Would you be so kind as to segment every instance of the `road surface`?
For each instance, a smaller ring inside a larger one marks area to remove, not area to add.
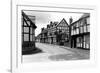
[[[89,59],[90,52],[89,51],[89,50],[78,49],[76,48],[71,48],[63,46],[61,46],[50,44],[40,43],[36,43],[36,47],[42,50],[42,52],[34,54],[28,55],[23,55],[23,61],[24,63],[29,62],[41,62],[54,61],[58,61],[73,60],[80,60]]]

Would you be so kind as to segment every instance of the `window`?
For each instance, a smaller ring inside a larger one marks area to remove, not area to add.
[[[24,34],[24,41],[29,41],[29,34]]]
[[[59,28],[62,29],[62,27]]]
[[[86,27],[86,25],[84,25],[84,32],[87,32]]]
[[[59,27],[56,28],[59,30]]]
[[[34,42],[35,40],[35,36],[34,35],[32,36],[33,38],[32,37],[33,40]]]
[[[80,27],[80,33],[83,33],[83,27]]]
[[[87,25],[87,32],[90,32],[90,25]]]
[[[76,46],[78,47],[82,47],[82,37],[78,37],[76,42],[77,42]]]
[[[74,24],[73,29],[73,30],[77,28],[76,27]]]
[[[78,21],[76,24],[76,27],[79,27]]]
[[[30,35],[30,41],[32,41],[32,35]]]
[[[90,37],[91,36],[88,35],[84,36],[84,38],[83,43],[84,41],[83,45],[83,48],[87,48],[86,49],[90,48]]]
[[[69,30],[69,28],[65,28],[68,30]]]
[[[29,27],[24,27],[24,32],[29,32]]]
[[[72,25],[71,30],[73,30],[73,26]]]
[[[73,30],[71,30],[71,35],[73,35]]]
[[[80,47],[80,43],[78,42],[80,42],[80,38],[77,38],[77,45],[75,46]]]
[[[32,26],[30,29],[30,34],[32,34]]]
[[[83,48],[86,48],[86,42],[83,42]]]
[[[74,31],[74,35],[76,35],[76,30],[72,30]]]
[[[87,20],[87,24],[90,24],[90,17],[89,17],[85,20]]]
[[[82,25],[82,19],[79,24],[80,24],[81,27]]]
[[[53,38],[53,42],[56,42],[56,38]]]
[[[76,34],[79,34],[79,28],[76,29]]]
[[[34,31],[32,27],[28,26],[23,26],[22,30],[23,28],[24,30],[23,34],[22,38],[23,36],[23,41],[33,41],[33,38],[32,38],[34,34]],[[30,28],[30,32],[29,30]],[[34,38],[35,38],[35,37],[34,36]]]

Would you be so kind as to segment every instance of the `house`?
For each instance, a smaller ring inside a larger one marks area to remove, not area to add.
[[[80,17],[77,21],[71,23],[71,47],[74,48],[79,48],[86,49],[90,49],[90,14],[88,13],[84,13],[82,17],[81,15],[81,19]]]
[[[25,54],[36,50],[35,45],[35,29],[37,28],[34,21],[35,21],[35,16],[29,16],[24,13],[24,11],[22,11],[22,54]],[[33,21],[33,19],[34,19],[34,20]]]
[[[68,24],[64,18],[59,22],[52,22],[51,20],[50,24],[47,25],[47,28],[42,28],[41,33],[41,38],[40,39],[42,43],[56,44],[63,45],[67,42],[68,42],[69,36],[69,28]],[[39,38],[38,37],[38,39],[39,39]]]

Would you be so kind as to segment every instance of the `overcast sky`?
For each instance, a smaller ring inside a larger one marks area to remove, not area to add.
[[[69,18],[72,17],[73,19],[73,21],[75,21],[79,19],[83,14],[81,13],[66,13],[52,12],[46,12],[32,11],[24,11],[27,15],[31,15],[36,17],[35,23],[37,27],[35,31],[35,36],[37,36],[41,31],[42,26],[43,27],[47,28],[46,27],[48,23],[49,25],[50,21],[56,21],[60,22],[64,17],[65,19],[69,24]]]

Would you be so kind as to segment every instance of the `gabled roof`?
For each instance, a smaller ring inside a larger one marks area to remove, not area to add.
[[[43,28],[45,29],[40,33],[46,33],[48,31],[47,28]]]
[[[57,27],[59,25],[63,22],[65,22],[66,25],[68,25],[68,24],[64,18],[56,25],[57,26],[47,29],[46,27],[41,33],[49,32],[47,31]]]
[[[73,25],[82,19],[90,16],[90,13],[84,13],[79,19],[71,24],[71,27]]]
[[[48,30],[55,28],[59,25],[64,21],[66,24],[67,25],[68,25],[67,21],[63,18],[56,26],[49,29]]]
[[[90,16],[90,14],[88,13],[84,13],[80,18],[80,19],[83,18]]]
[[[57,24],[57,26],[56,27],[62,23],[62,22],[66,22],[64,23],[67,24],[68,26],[68,24],[64,18]]]
[[[25,21],[27,20],[25,20],[26,18],[29,22],[30,20],[30,22],[32,26],[32,27],[37,28],[37,27],[33,21],[32,22],[32,18],[31,20],[28,15],[26,15],[22,10],[22,15]],[[27,23],[27,22],[26,21],[26,23]],[[29,26],[29,25],[28,24],[28,26]]]

